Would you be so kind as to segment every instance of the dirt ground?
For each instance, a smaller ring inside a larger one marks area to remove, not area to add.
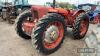
[[[41,54],[36,52],[37,51],[33,48],[32,47],[31,40],[27,40],[23,39],[17,35],[15,30],[14,25],[11,25],[5,22],[1,22],[0,20],[0,56],[45,56]],[[86,47],[86,45],[84,41],[82,40],[73,40],[72,37],[72,33],[69,28],[67,35],[66,33],[66,35],[65,39],[61,47],[55,52],[47,56],[80,56],[78,52],[77,54],[77,48],[81,48]]]

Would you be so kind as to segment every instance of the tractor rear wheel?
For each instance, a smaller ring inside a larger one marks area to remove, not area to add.
[[[32,36],[32,43],[34,47],[35,45],[35,48],[44,54],[49,54],[55,51],[59,48],[62,43],[64,39],[65,31],[65,24],[64,19],[61,15],[54,13],[50,13],[52,14],[49,14],[42,18],[36,25],[36,29],[34,31],[33,29]]]
[[[35,25],[34,24],[32,20],[31,22],[32,16],[31,12],[32,11],[28,10],[26,11],[25,11],[18,16],[16,22],[15,21],[16,25],[16,31],[18,35],[25,39],[30,39],[31,37],[31,31],[32,31],[31,27]]]
[[[80,39],[84,38],[84,37],[86,34],[88,30],[89,24],[89,19],[87,14],[83,13],[82,13],[76,17],[75,23],[73,29],[73,38],[76,39]]]

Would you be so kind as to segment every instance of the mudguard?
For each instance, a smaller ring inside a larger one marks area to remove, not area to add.
[[[83,10],[75,10],[73,13],[74,18],[75,17],[81,13],[85,13],[85,11]]]

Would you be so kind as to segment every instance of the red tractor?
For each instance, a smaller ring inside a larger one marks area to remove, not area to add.
[[[59,48],[63,41],[65,36],[65,34],[67,27],[71,27],[73,32],[73,38],[76,39],[82,39],[86,34],[88,29],[89,23],[89,18],[85,11],[83,10],[68,10],[61,8],[56,8],[55,5],[55,0],[53,0],[53,2],[54,6],[52,7],[47,7],[35,5],[31,7],[31,10],[26,11],[21,14],[16,18],[19,19],[15,22],[17,23],[16,26],[16,30],[20,37],[21,36],[22,38],[29,39],[31,38],[32,40],[33,46],[37,47],[35,48],[37,49],[41,52],[45,54],[49,54],[55,51]]]

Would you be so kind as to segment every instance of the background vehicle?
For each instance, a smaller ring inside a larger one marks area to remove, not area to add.
[[[16,27],[16,31],[22,38],[29,39],[32,37],[32,43],[34,47],[35,45],[36,49],[37,49],[41,52],[45,54],[49,54],[55,51],[59,48],[62,43],[64,39],[65,34],[67,27],[68,27],[72,28],[73,34],[73,38],[76,39],[82,39],[85,35],[87,32],[89,24],[89,18],[87,14],[86,14],[84,10],[68,10],[61,8],[56,8],[55,5],[55,0],[53,0],[53,7],[46,7],[38,5],[33,5],[31,8],[31,10],[26,11],[21,14],[17,17]]]
[[[14,4],[15,4],[17,11],[19,9],[23,10],[21,11],[27,10],[31,8],[31,6],[28,2],[28,0],[14,0]]]
[[[4,2],[6,3],[2,3],[2,4],[1,17],[4,21],[8,21],[9,23],[13,23],[12,20],[13,19],[15,19],[15,15],[12,15],[12,13],[15,13],[15,9],[13,8],[15,8],[13,4],[12,6],[12,3]]]
[[[0,16],[1,18],[2,7],[0,5]]]
[[[10,23],[14,23],[15,20],[18,15],[25,10],[26,10],[30,9],[31,5],[28,4],[28,0],[13,0],[13,2],[9,2],[7,1],[3,3],[1,14],[2,14],[2,19],[6,20]]]
[[[97,24],[98,23],[100,22],[100,6],[99,5],[89,4],[81,4],[77,6],[79,7],[77,8],[82,9],[88,12],[87,14],[88,14],[90,18],[90,22],[91,20],[92,22]]]

